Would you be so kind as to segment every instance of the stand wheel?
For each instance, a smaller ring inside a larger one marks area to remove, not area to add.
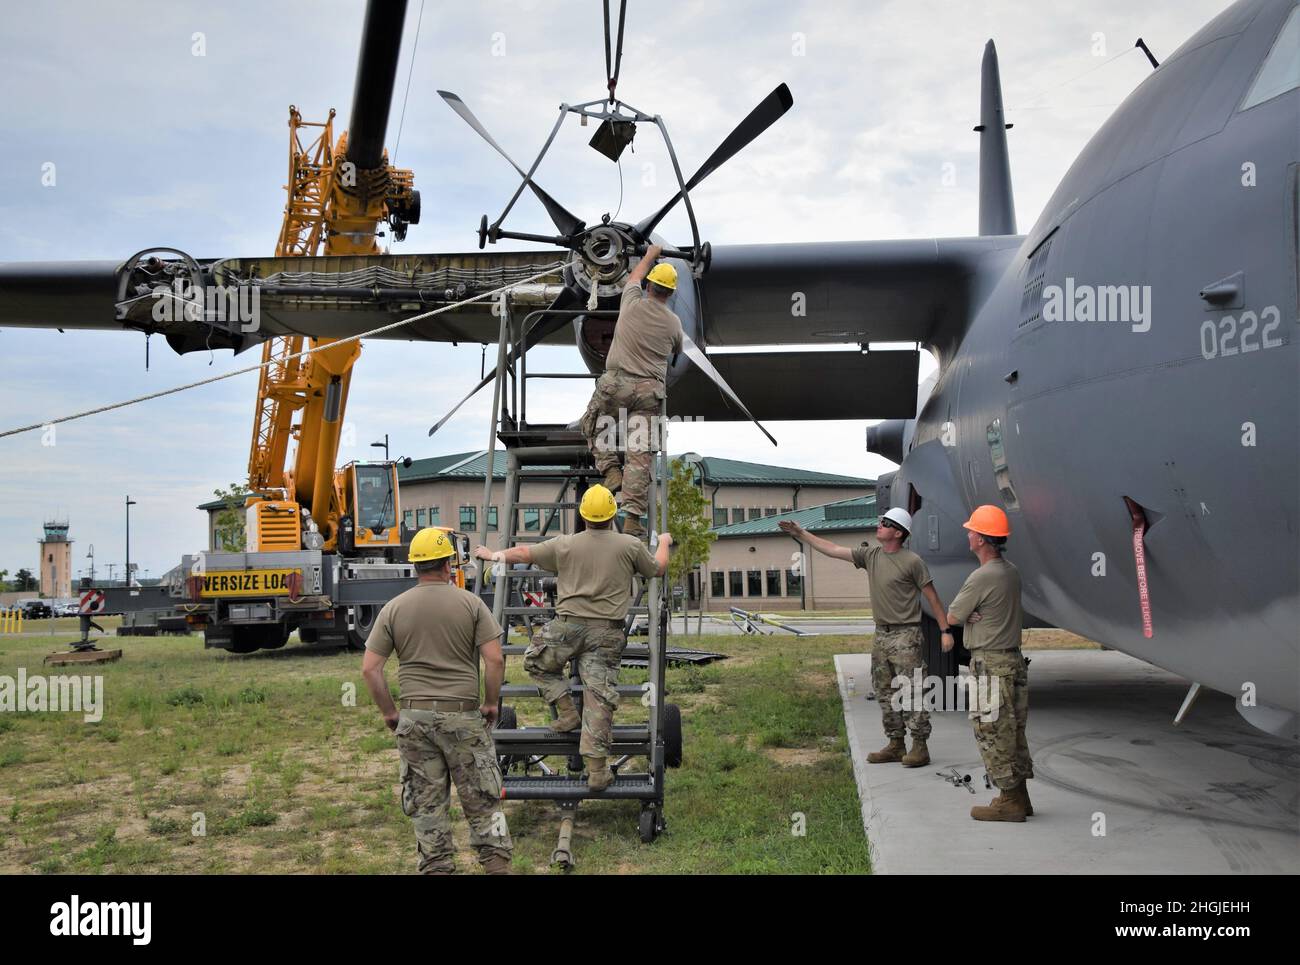
[[[639,834],[641,842],[645,844],[650,844],[654,842],[661,829],[657,806],[651,805],[643,806],[639,816]]]
[[[664,763],[666,767],[677,768],[681,766],[683,758],[682,720],[679,706],[668,702],[663,708],[662,727],[662,733],[664,745]]]
[[[496,730],[516,730],[518,726],[516,709],[512,706],[503,705],[496,726]],[[499,755],[498,760],[500,768],[503,774],[515,763],[524,759],[514,755]]]

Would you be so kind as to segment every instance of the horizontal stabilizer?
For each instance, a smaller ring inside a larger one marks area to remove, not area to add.
[[[713,353],[708,359],[758,420],[800,420],[910,418],[915,415],[919,352],[890,350],[862,353],[857,351],[804,353]],[[746,415],[734,408],[706,376],[693,367],[676,380],[668,391],[669,415],[717,421],[745,420]]]

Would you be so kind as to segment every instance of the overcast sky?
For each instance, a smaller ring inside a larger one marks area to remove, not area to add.
[[[1089,135],[1150,70],[1140,52],[1121,55],[1141,35],[1158,56],[1166,56],[1225,5],[1224,0],[1105,0],[1101,2],[681,2],[631,3],[619,96],[647,113],[662,114],[687,174],[781,80],[792,88],[794,109],[691,195],[705,240],[727,243],[967,236],[976,233],[979,64],[986,39],[999,45],[1019,227],[1025,232]],[[363,7],[361,0],[174,2],[155,5],[49,1],[8,7],[0,37],[0,104],[0,260],[123,259],[140,248],[169,245],[202,257],[272,254],[284,204],[289,103],[312,121],[337,108],[339,131],[347,122]],[[558,103],[596,99],[605,88],[600,3],[523,0],[425,3],[399,145],[398,126],[421,4],[411,0],[388,139],[390,156],[415,170],[424,216],[394,252],[471,250],[480,214],[495,219],[518,177],[435,96],[437,88],[458,92],[517,161],[534,156],[554,121]],[[133,497],[132,557],[154,577],[205,544],[205,522],[194,506],[246,474],[256,380],[254,375],[61,426],[51,447],[36,433],[0,440],[0,569],[35,568],[42,519],[68,517],[79,567],[92,543],[100,567],[123,558],[124,497]],[[36,422],[208,376],[255,361],[252,353],[177,356],[155,338],[147,372],[143,335],[8,330],[0,333],[0,429]],[[354,373],[342,461],[375,455],[367,444],[389,433],[395,458],[483,448],[489,397],[479,398],[431,441],[426,430],[479,376],[480,348],[370,342]],[[770,423],[780,448],[738,423],[675,428],[671,449],[872,477],[892,466],[863,450],[864,422]],[[537,174],[546,190],[589,223],[619,208],[620,169],[584,146],[591,132],[567,125]],[[665,152],[648,129],[622,163],[622,220],[637,220],[672,194]],[[559,382],[529,401],[532,418],[570,421],[585,405],[586,384]],[[507,223],[518,231],[550,231],[539,204],[525,196]],[[690,241],[681,208],[658,229],[666,238]],[[549,366],[578,368],[575,350],[547,349]],[[41,184],[46,162],[54,163],[55,184]]]

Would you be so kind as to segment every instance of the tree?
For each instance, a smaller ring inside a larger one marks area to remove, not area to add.
[[[7,581],[7,579],[9,572],[7,569],[0,569],[0,592],[8,592],[9,588]]]
[[[244,484],[234,483],[227,490],[215,489],[213,494],[224,503],[225,507],[217,513],[214,531],[217,549],[229,552],[243,552],[246,548],[246,518],[244,508],[245,502],[251,491]]]
[[[26,568],[21,568],[15,575],[13,583],[13,588],[15,591],[22,592],[34,591],[38,589],[38,582],[30,570]]]
[[[674,552],[670,559],[669,574],[670,584],[682,586],[684,602],[687,598],[686,585],[688,575],[698,567],[707,563],[711,552],[711,544],[718,537],[712,529],[709,500],[695,482],[692,467],[680,459],[672,460],[668,491],[668,529],[673,538]]]

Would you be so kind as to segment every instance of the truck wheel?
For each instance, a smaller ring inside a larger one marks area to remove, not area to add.
[[[259,632],[261,628],[244,626],[242,627],[233,627],[231,631],[231,643],[229,649],[232,653],[243,654],[253,653],[262,647],[261,635]]]
[[[668,703],[664,705],[662,723],[664,747],[664,762],[666,767],[676,768],[681,766],[683,757],[682,720],[679,705]]]
[[[351,608],[351,624],[348,630],[348,644],[350,649],[357,650],[364,650],[366,642],[380,610],[378,605],[359,605]]]

